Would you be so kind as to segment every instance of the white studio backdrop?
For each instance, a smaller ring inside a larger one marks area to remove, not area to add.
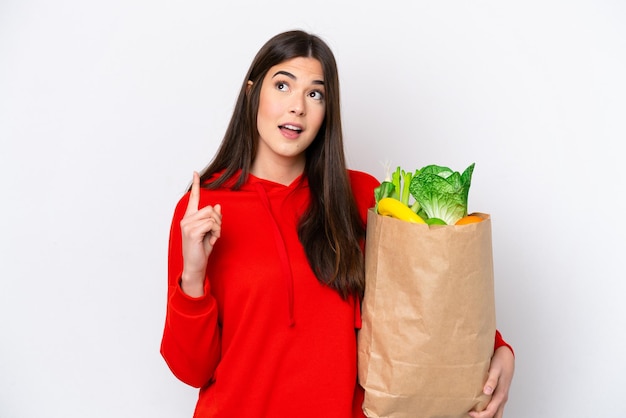
[[[505,417],[626,417],[624,399],[626,304],[624,157],[618,144],[626,138],[626,7],[624,2],[603,0],[502,2],[496,1],[333,2],[324,0],[313,3],[133,0],[85,1],[0,0],[0,407],[0,418],[62,418],[191,417],[197,392],[175,379],[158,353],[165,311],[167,238],[173,209],[195,170],[202,169],[211,158],[223,134],[242,79],[257,49],[273,34],[298,27],[322,35],[335,51],[340,70],[347,153],[350,165],[383,179],[385,162],[411,169],[434,162],[460,170],[476,162],[469,209],[492,213],[498,326],[517,351],[517,369]]]

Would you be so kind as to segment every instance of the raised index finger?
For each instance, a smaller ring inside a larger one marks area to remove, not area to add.
[[[193,177],[190,195],[186,211],[186,214],[189,214],[197,212],[199,203],[200,187],[200,180],[199,175],[195,170],[193,173]]]

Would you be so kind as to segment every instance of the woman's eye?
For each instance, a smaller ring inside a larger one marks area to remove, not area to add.
[[[288,91],[289,87],[286,82],[277,82],[276,84],[276,88],[281,91]]]
[[[309,96],[314,99],[317,100],[323,100],[324,96],[322,92],[317,90],[309,93]]]

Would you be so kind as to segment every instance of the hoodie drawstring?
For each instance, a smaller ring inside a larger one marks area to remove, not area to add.
[[[285,243],[280,230],[272,212],[269,199],[265,190],[261,184],[257,183],[255,185],[262,202],[267,210],[273,226],[274,238],[277,248],[283,273],[287,288],[289,313],[289,326],[292,327],[295,325],[294,310],[294,292],[293,273],[292,273],[286,248]]]

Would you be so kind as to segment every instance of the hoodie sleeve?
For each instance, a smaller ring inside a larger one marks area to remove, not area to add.
[[[168,283],[166,316],[160,351],[168,366],[176,377],[185,383],[194,387],[202,387],[209,383],[220,359],[221,342],[220,329],[218,322],[218,310],[216,300],[211,294],[209,280],[205,279],[205,295],[196,299],[185,294],[180,287],[180,280],[183,268],[182,245],[180,222],[185,212],[189,196],[188,192],[179,202],[175,210],[171,226],[168,253]]]
[[[494,347],[494,351],[500,347],[504,346],[511,350],[514,356],[516,354],[515,353],[511,345],[506,342],[503,338],[500,332],[501,331],[496,330]]]

